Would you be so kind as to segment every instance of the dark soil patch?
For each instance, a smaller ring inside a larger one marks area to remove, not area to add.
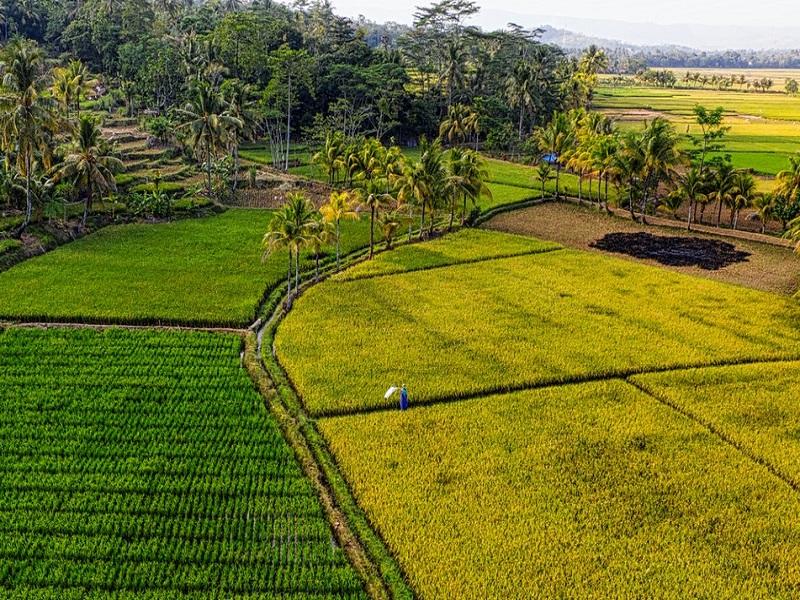
[[[737,250],[733,244],[719,240],[689,237],[661,236],[645,232],[627,233],[618,232],[608,234],[596,241],[589,244],[591,247],[611,252],[624,254],[642,259],[651,259],[665,265],[682,267],[695,266],[705,270],[718,270],[737,263],[748,261],[749,252]]]

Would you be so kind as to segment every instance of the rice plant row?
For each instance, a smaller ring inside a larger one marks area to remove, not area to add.
[[[335,542],[317,496],[239,362],[240,339],[236,336],[204,333],[108,330],[12,329],[0,333],[0,598],[331,598],[366,598],[362,583]]]

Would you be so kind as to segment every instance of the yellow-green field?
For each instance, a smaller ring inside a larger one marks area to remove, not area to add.
[[[279,328],[275,346],[308,410],[315,415],[329,415],[388,406],[382,392],[390,385],[409,383],[415,403],[430,403],[561,382],[671,368],[800,356],[800,308],[793,300],[573,249],[549,252],[352,281],[333,282],[308,290]]]
[[[394,555],[419,597],[427,599],[532,597],[793,598],[800,587],[800,524],[797,520],[800,404],[800,305],[787,298],[580,251],[549,248],[536,254],[516,238],[486,237],[471,233],[383,255],[305,293],[278,329],[274,347],[329,446],[361,508]],[[412,409],[402,413],[382,394],[389,385],[408,384]],[[520,252],[518,256],[502,257],[505,250]]]

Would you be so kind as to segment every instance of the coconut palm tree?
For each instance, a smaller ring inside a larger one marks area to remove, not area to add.
[[[373,259],[374,249],[374,227],[377,216],[381,208],[390,204],[395,199],[389,194],[385,193],[380,185],[376,182],[372,182],[363,189],[361,205],[369,209],[370,213],[370,217],[369,260]]]
[[[328,246],[334,238],[335,229],[333,223],[325,221],[321,214],[317,213],[314,216],[316,222],[309,229],[309,233],[306,244],[313,254],[315,261],[315,282],[319,282],[320,261],[320,257],[323,247]]]
[[[419,161],[406,165],[402,173],[397,179],[395,183],[397,194],[398,204],[408,204],[408,240],[410,243],[412,236],[413,212],[413,207],[417,204],[424,206],[427,201],[427,196],[432,193],[429,187],[429,183],[421,163]]]
[[[303,192],[288,193],[286,206],[293,221],[295,234],[295,295],[297,295],[299,288],[299,264],[300,250],[308,245],[312,236],[316,233],[317,228],[322,222],[316,209],[311,201],[306,198]]]
[[[407,217],[396,212],[385,211],[378,218],[378,224],[381,231],[384,236],[387,250],[391,249],[393,240],[395,233],[404,223]]]
[[[541,184],[541,198],[543,202],[545,198],[545,183],[555,178],[553,171],[549,164],[543,160],[538,165],[534,172],[534,176]]]
[[[556,177],[555,198],[559,199],[559,185],[561,165],[565,158],[566,153],[571,149],[575,141],[575,130],[570,121],[567,114],[562,112],[555,112],[550,122],[538,131],[538,144],[541,151],[546,152],[550,155],[556,166]]]
[[[633,131],[627,131],[620,138],[619,150],[614,157],[610,170],[611,177],[617,181],[620,185],[628,188],[628,205],[632,220],[636,220],[634,209],[635,199],[639,193],[644,169],[644,153],[639,135]]]
[[[440,124],[439,131],[439,136],[448,140],[451,144],[454,139],[458,142],[462,142],[467,138],[469,131],[467,122],[471,114],[470,108],[461,103],[449,106],[447,118]]]
[[[671,123],[662,117],[657,117],[646,124],[641,134],[644,161],[642,173],[643,177],[643,187],[641,211],[641,223],[646,223],[646,210],[650,192],[656,193],[660,183],[672,180],[676,173],[676,169],[683,161],[683,155],[678,146],[678,137]]]
[[[239,80],[228,80],[223,85],[221,89],[229,115],[239,122],[230,129],[229,142],[231,146],[234,166],[233,190],[237,189],[239,177],[239,145],[242,139],[252,140],[259,125],[259,116],[255,108],[255,104],[253,100],[254,93],[251,86]]]
[[[467,201],[471,200],[473,206],[477,206],[478,199],[482,196],[492,197],[491,191],[486,184],[490,177],[483,161],[478,153],[474,151],[455,148],[450,151],[446,167],[447,173],[445,184],[450,200],[450,214],[449,229],[452,229],[454,218],[456,201],[461,199],[463,203],[462,207],[461,224],[465,224],[467,212]]]
[[[753,201],[753,205],[757,210],[758,217],[761,222],[761,234],[765,233],[766,222],[774,216],[775,196],[773,193],[764,193],[756,195]]]
[[[188,131],[188,145],[204,159],[207,176],[207,194],[210,199],[213,195],[211,170],[213,159],[217,151],[221,148],[231,139],[236,129],[243,126],[242,120],[231,116],[221,93],[203,80],[193,82],[190,92],[189,100],[176,113],[181,121],[180,128]]]
[[[525,114],[533,109],[536,103],[535,96],[536,78],[532,68],[525,62],[520,59],[516,64],[504,83],[505,96],[511,107],[519,109],[518,139],[522,141],[523,135],[523,126]]]
[[[792,200],[800,196],[800,152],[788,158],[790,165],[788,169],[781,170],[776,177],[776,192],[784,196],[790,200]]]
[[[40,93],[45,85],[42,71],[43,53],[34,43],[17,39],[9,43],[3,53],[0,68],[4,73],[2,81],[3,90],[0,94],[0,140],[6,156],[15,156],[17,169],[26,179],[26,216],[22,224],[13,234],[19,236],[30,223],[32,208],[31,178],[38,153],[47,167],[53,144],[53,137],[59,127],[55,100]]]
[[[71,60],[66,68],[67,76],[70,80],[75,91],[74,99],[77,117],[80,117],[80,102],[82,97],[95,91],[95,87],[98,83],[97,79],[93,77],[86,66],[79,60]]]
[[[681,203],[685,201],[689,202],[687,222],[687,230],[691,230],[691,225],[694,206],[698,202],[708,202],[708,197],[704,192],[707,184],[705,178],[701,173],[697,167],[692,167],[689,171],[678,178],[678,186],[673,196],[679,199]],[[673,215],[680,206],[680,203],[672,209]]]
[[[335,224],[335,234],[334,236],[336,248],[336,270],[339,271],[340,267],[340,252],[341,220],[359,220],[359,215],[356,209],[356,203],[351,197],[350,192],[346,191],[338,192],[335,191],[330,194],[329,202],[321,207],[320,211],[325,222]]]
[[[106,193],[116,191],[116,183],[113,175],[124,168],[122,161],[111,155],[111,149],[102,137],[101,131],[96,121],[90,117],[84,116],[79,119],[79,125],[70,150],[57,170],[54,176],[54,181],[72,180],[74,184],[85,195],[85,209],[79,228],[84,229],[88,215],[91,211],[96,192],[100,198]]]
[[[330,186],[335,185],[337,173],[344,167],[345,161],[345,150],[344,137],[341,132],[328,132],[323,148],[313,155],[312,162],[321,166],[328,176],[328,182]]]
[[[262,262],[270,255],[286,247],[288,255],[286,311],[290,310],[292,302],[292,276],[293,252],[298,249],[300,244],[297,230],[289,206],[285,205],[283,209],[275,212],[267,227],[267,231],[263,237],[262,244],[266,249],[262,257]]]
[[[736,183],[736,171],[730,163],[722,163],[716,170],[710,182],[710,188],[709,199],[716,201],[717,213],[716,225],[720,226],[722,208],[724,204],[728,204],[731,200],[733,195]],[[700,221],[702,221],[702,212]]]
[[[731,210],[731,227],[736,230],[740,211],[745,208],[751,206],[756,195],[756,182],[751,173],[743,171],[736,172],[735,185],[732,196],[729,202],[729,206]]]
[[[52,78],[51,93],[61,104],[68,119],[71,107],[79,93],[75,81],[70,75],[68,69],[61,67],[56,67],[52,72]]]

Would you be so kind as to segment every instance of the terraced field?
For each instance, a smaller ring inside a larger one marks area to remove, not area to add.
[[[468,235],[379,257],[307,292],[279,327],[274,346],[307,411],[313,416],[360,505],[422,598],[592,597],[636,597],[793,598],[800,586],[800,527],[794,517],[800,495],[797,478],[800,371],[800,308],[796,300],[579,251],[542,247],[538,253],[517,245],[519,255],[508,257],[500,250],[518,238],[482,238]],[[383,399],[385,388],[406,383],[412,410],[396,411],[395,398]]]

